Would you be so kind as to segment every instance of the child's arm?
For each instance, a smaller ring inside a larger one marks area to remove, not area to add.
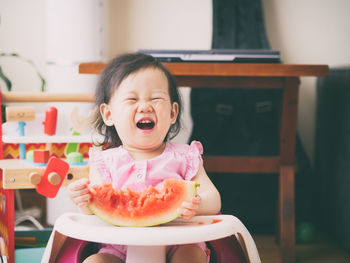
[[[199,168],[198,172],[195,177],[191,180],[201,185],[197,189],[198,196],[193,198],[192,202],[183,204],[182,208],[178,209],[184,219],[189,219],[196,215],[213,215],[218,214],[221,208],[221,199],[220,195],[218,191],[207,175],[204,168],[202,163]]]

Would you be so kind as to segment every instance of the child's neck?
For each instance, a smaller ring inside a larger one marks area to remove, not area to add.
[[[162,154],[165,148],[166,144],[164,141],[161,145],[157,146],[158,147],[144,149],[140,148],[136,148],[125,146],[122,147],[126,150],[127,150],[130,155],[134,160],[139,161],[152,159]]]

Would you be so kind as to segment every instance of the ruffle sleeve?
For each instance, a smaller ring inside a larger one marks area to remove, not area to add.
[[[202,144],[198,141],[192,141],[188,148],[188,150],[185,154],[186,160],[186,172],[184,176],[185,178],[183,179],[187,180],[191,180],[198,172],[199,168],[202,163],[202,159],[203,149]]]
[[[107,167],[103,152],[99,150],[94,148],[90,148],[89,151],[89,164],[95,168],[101,177],[105,182],[110,183],[112,182],[111,174],[109,169]]]

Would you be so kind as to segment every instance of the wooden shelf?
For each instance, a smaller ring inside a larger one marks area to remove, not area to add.
[[[44,174],[45,167],[40,166],[36,166],[32,163],[26,160],[18,159],[7,159],[3,160],[0,160],[0,166],[3,171],[3,176],[2,187],[5,189],[29,189],[37,187],[30,182],[30,173],[35,172],[40,174]],[[86,164],[88,160],[85,160],[84,165],[70,165],[67,178],[64,181],[62,185],[65,186],[74,181],[83,178],[88,178],[89,174],[89,166]]]
[[[89,143],[93,142],[91,136],[87,135],[81,136],[61,136],[57,135],[51,136],[40,135],[36,136],[13,136],[3,135],[1,140],[5,143]]]
[[[72,94],[66,93],[44,93],[36,92],[38,93],[29,92],[31,93],[25,92],[1,92],[1,98],[2,102],[58,102],[94,102],[94,94],[90,93],[76,93]]]

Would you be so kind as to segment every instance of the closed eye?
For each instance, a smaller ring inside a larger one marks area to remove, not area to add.
[[[159,97],[156,97],[152,98],[152,101],[163,100],[165,98]]]

